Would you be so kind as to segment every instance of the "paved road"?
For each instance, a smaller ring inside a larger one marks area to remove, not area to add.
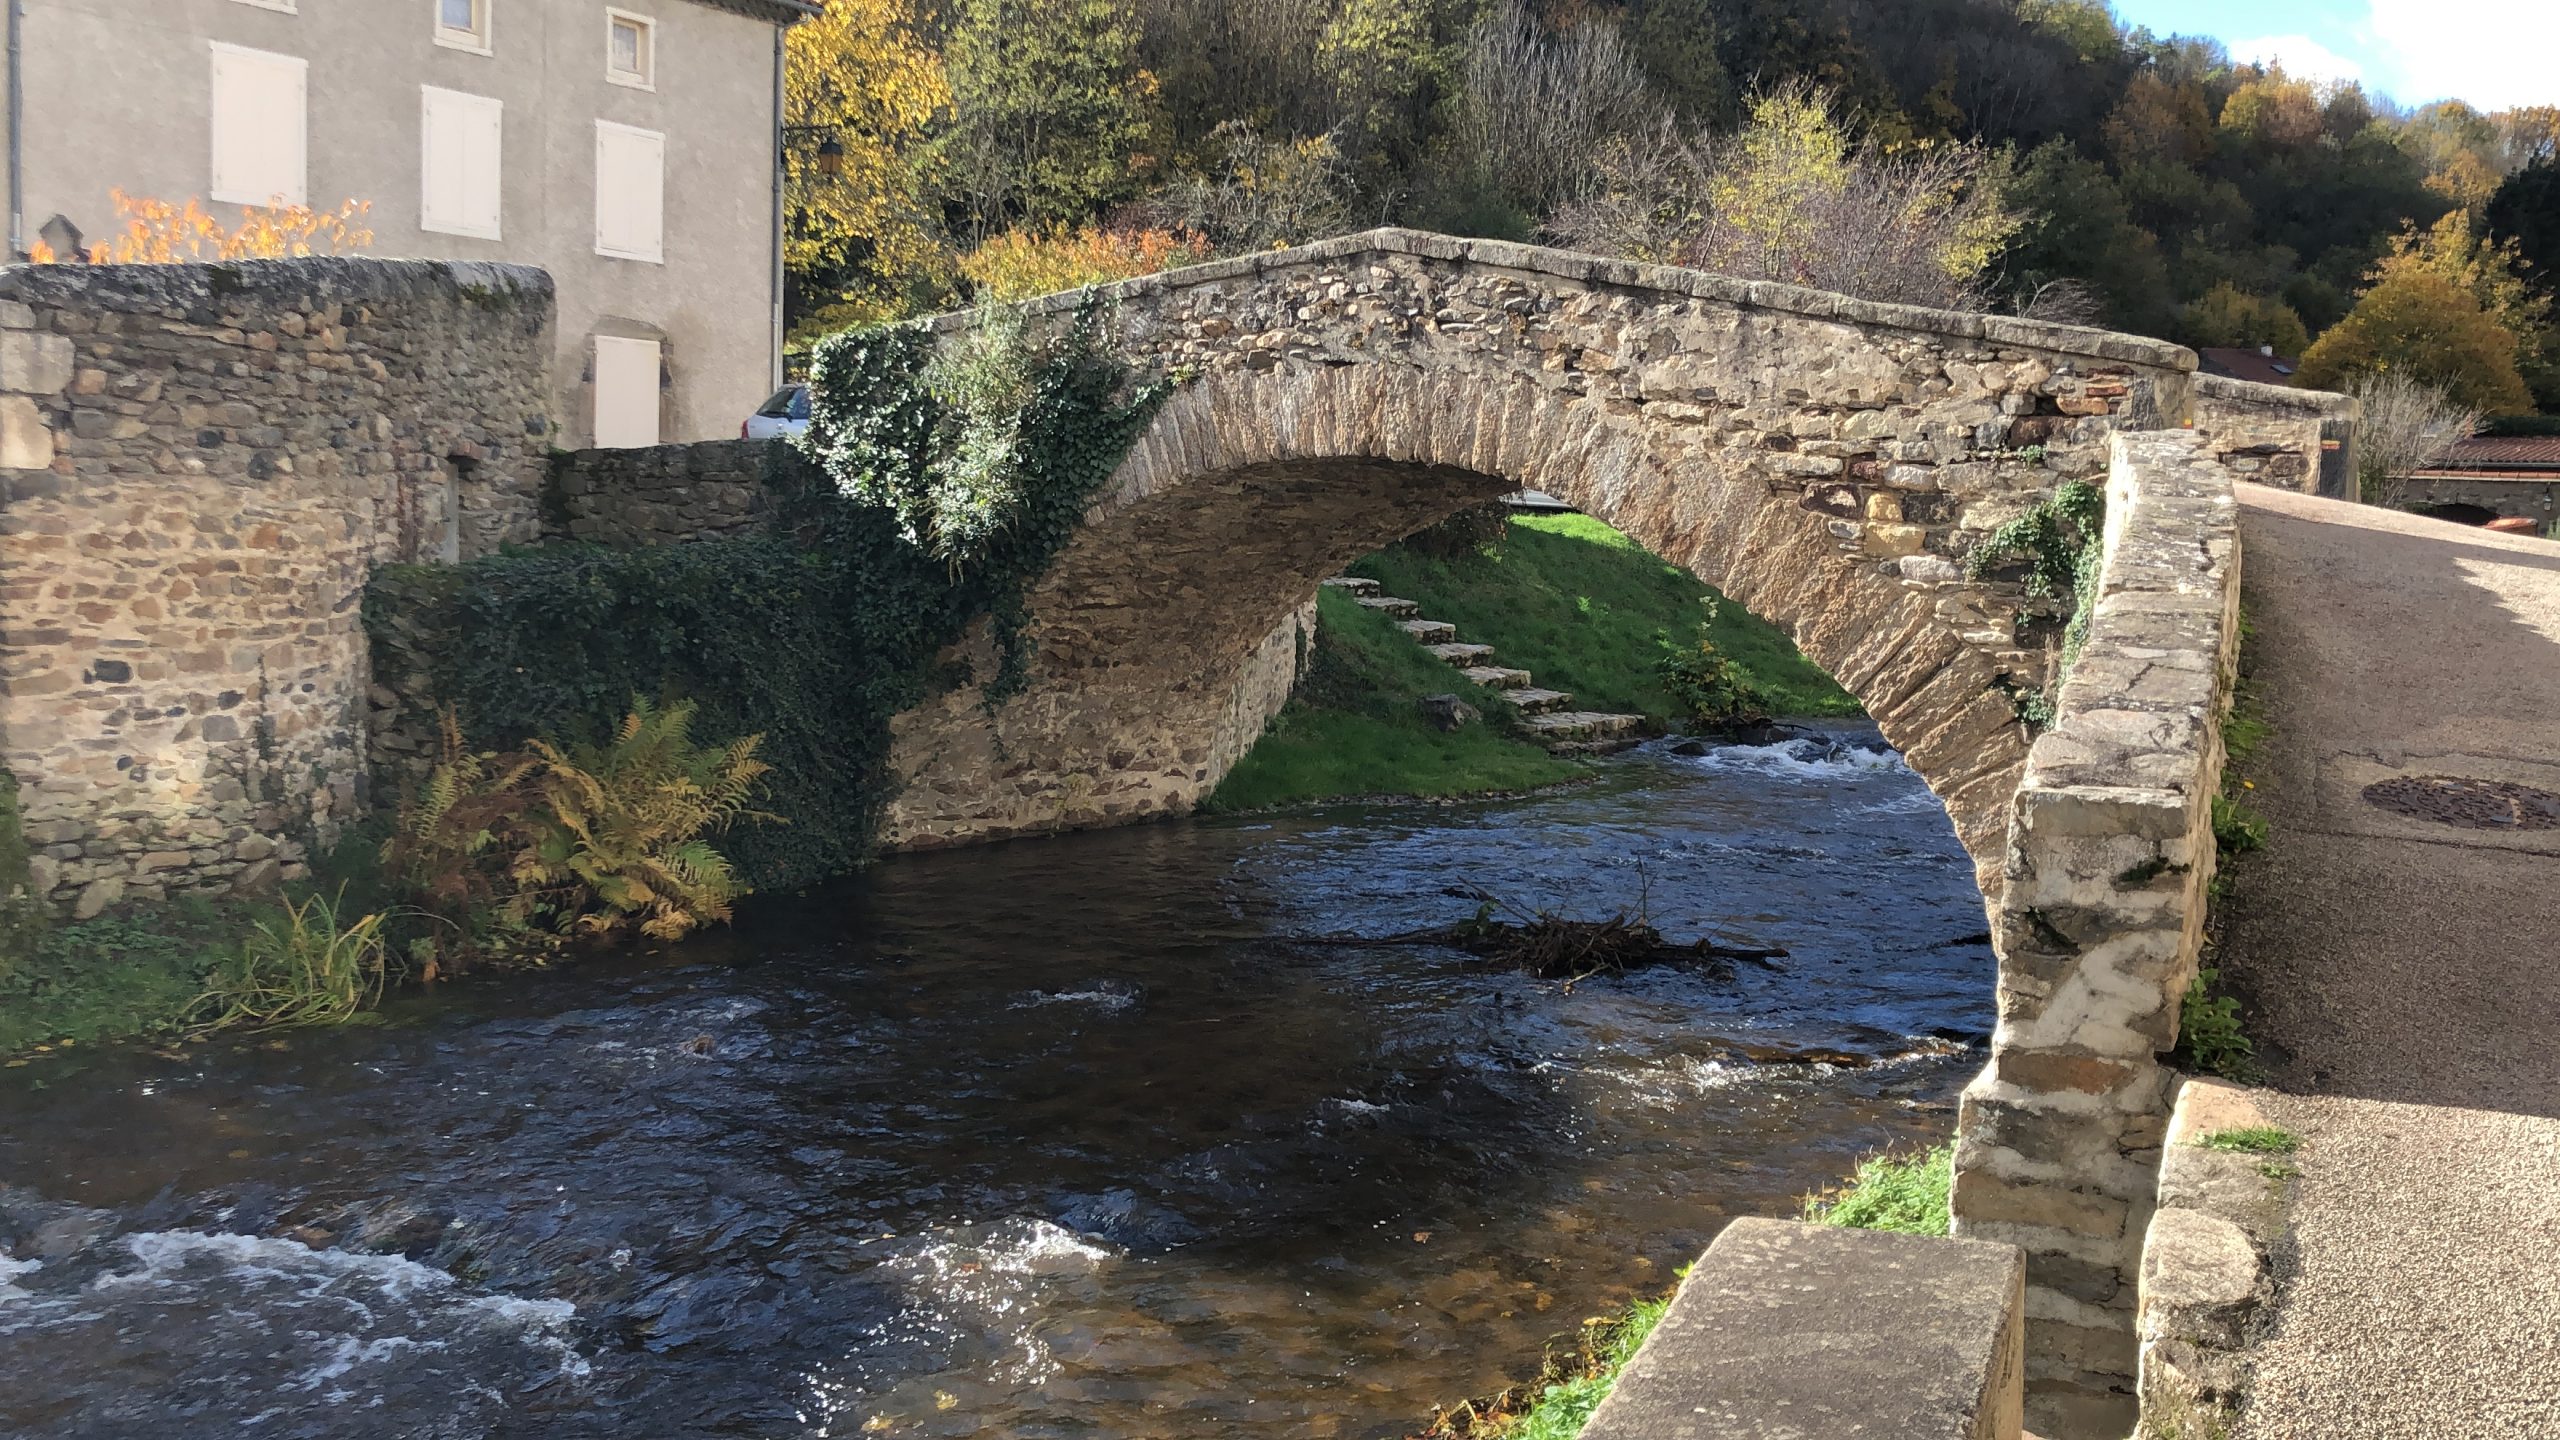
[[[2260,1348],[2243,1440],[2560,1440],[2560,830],[2476,829],[2398,813],[2367,798],[2373,785],[2443,797],[2436,776],[2560,793],[2560,546],[2243,484],[2244,595],[2253,625],[2249,665],[2275,734],[2249,772],[2274,840],[2238,874],[2223,958],[2270,1056],[2276,1118],[2305,1135],[2293,1253],[2280,1259],[2276,1330]]]

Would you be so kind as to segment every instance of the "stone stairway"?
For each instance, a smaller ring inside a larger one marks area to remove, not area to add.
[[[1417,601],[1383,595],[1378,581],[1348,576],[1323,580],[1323,585],[1349,594],[1361,607],[1391,616],[1402,631],[1473,684],[1501,692],[1521,712],[1530,737],[1555,754],[1594,754],[1625,748],[1641,739],[1644,716],[1571,709],[1569,693],[1534,686],[1529,671],[1496,664],[1493,646],[1460,642],[1453,624],[1422,618]]]

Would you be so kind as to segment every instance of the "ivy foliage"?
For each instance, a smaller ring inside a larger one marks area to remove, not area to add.
[[[2030,599],[2054,603],[2066,616],[2063,651],[2051,693],[2041,696],[2013,695],[2022,718],[2036,725],[2051,723],[2053,698],[2087,639],[2103,572],[2105,499],[2102,489],[2082,481],[2069,481],[2029,511],[1997,528],[1965,558],[1968,579],[1983,580],[2002,570],[2024,564],[2023,588]]]
[[[1088,308],[1053,335],[985,324],[943,350],[918,326],[839,334],[819,343],[812,372],[813,427],[797,446],[773,445],[766,466],[774,519],[758,531],[626,552],[572,544],[501,553],[453,567],[390,567],[378,573],[365,602],[375,641],[426,654],[438,700],[454,708],[475,746],[512,748],[536,737],[573,742],[606,737],[638,696],[693,705],[693,731],[706,745],[763,735],[759,756],[774,771],[764,797],[778,822],[737,828],[721,846],[756,889],[794,889],[852,869],[864,856],[894,782],[886,767],[891,717],[924,701],[936,684],[963,685],[980,677],[932,674],[934,659],[984,616],[992,620],[1002,665],[981,691],[994,706],[1028,678],[1027,593],[1070,539],[1087,501],[1144,429],[1164,387],[1137,383],[1106,343],[1100,313]]]

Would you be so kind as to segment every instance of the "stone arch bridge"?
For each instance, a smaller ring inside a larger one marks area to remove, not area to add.
[[[2231,474],[2313,474],[2334,408],[2199,387],[2190,351],[2154,340],[2010,318],[1931,311],[1516,245],[1386,230],[1111,286],[1119,342],[1140,365],[1184,377],[1031,599],[1038,649],[1030,688],[988,716],[971,690],[942,696],[898,721],[891,843],[925,847],[1188,811],[1249,748],[1290,693],[1319,582],[1354,558],[1468,507],[1525,486],[1562,496],[1776,624],[1852,692],[1943,803],[1975,863],[2001,956],[2000,1019],[1990,1063],[1963,1101],[1956,1204],[1958,1230],[2027,1250],[2031,1412],[2047,1434],[2123,1433],[2130,1427],[2138,1269],[2174,1077],[2162,1065],[2197,958],[2238,590]],[[2012,700],[2057,678],[2058,636],[2021,643],[2022,585],[1967,577],[1963,559],[1992,532],[2075,478],[2104,486],[2110,499],[2105,593],[2051,729],[2032,734]],[[1063,315],[1083,299],[1060,295],[1028,308]]]

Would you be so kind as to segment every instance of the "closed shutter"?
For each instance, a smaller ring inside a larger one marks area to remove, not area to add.
[[[210,113],[207,118],[211,145],[211,196],[217,201],[249,205],[307,205],[307,62],[297,57],[214,43],[211,47]]]
[[[612,257],[663,262],[663,135],[598,120],[596,151],[597,172],[596,251]]]
[[[656,341],[604,336],[595,337],[595,445],[599,448],[635,448],[655,445],[659,442],[660,346]]]
[[[422,228],[432,231],[493,240],[501,239],[503,103],[497,99],[422,86]]]

